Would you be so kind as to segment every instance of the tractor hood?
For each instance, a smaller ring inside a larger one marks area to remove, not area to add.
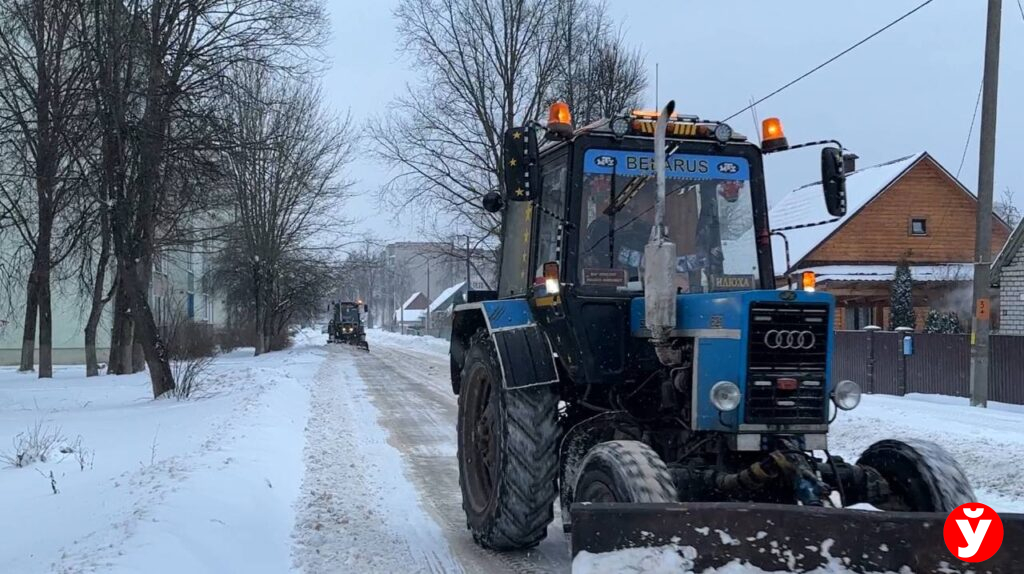
[[[830,307],[829,324],[834,313],[834,298],[831,294],[817,292],[780,290],[778,291],[743,291],[677,295],[676,314],[676,327],[671,335],[675,337],[692,337],[707,336],[717,338],[729,338],[730,334],[738,339],[748,323],[748,312],[752,303],[759,302],[798,306],[802,304],[825,304]],[[641,296],[632,299],[630,317],[631,333],[637,337],[646,337],[650,335],[645,326],[645,298]],[[715,330],[726,330],[726,333],[716,333]]]
[[[691,340],[693,347],[693,397],[691,417],[694,429],[735,433],[774,431],[826,432],[830,395],[833,384],[831,378],[832,319],[834,315],[834,299],[830,294],[801,291],[743,291],[678,295],[676,326],[669,337]],[[738,386],[742,399],[737,409],[721,412],[711,401],[712,386],[728,381]],[[634,337],[645,338],[649,336],[644,324],[645,304],[641,296],[631,301],[631,331]]]

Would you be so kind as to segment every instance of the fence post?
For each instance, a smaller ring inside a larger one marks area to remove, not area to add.
[[[901,335],[899,340],[898,355],[899,355],[897,379],[897,396],[905,396],[907,389],[907,371],[906,366],[908,353],[905,349],[905,339],[913,333],[913,329],[909,327],[898,327],[894,330]]]
[[[868,394],[874,394],[875,390],[874,383],[875,349],[874,342],[874,333],[881,330],[881,327],[874,325],[870,325],[863,328],[867,335],[868,356],[867,365],[867,377],[866,386]]]

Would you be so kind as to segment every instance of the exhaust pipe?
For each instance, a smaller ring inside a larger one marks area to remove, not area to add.
[[[671,366],[679,363],[679,353],[670,349],[670,335],[676,324],[676,289],[674,280],[677,256],[676,245],[669,240],[664,223],[666,196],[666,132],[668,119],[674,110],[674,101],[670,101],[661,112],[656,123],[654,143],[655,149],[656,193],[655,220],[648,243],[645,247],[644,266],[645,322],[651,336],[651,341],[662,365]]]

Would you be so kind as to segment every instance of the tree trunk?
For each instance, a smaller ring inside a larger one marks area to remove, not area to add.
[[[115,292],[114,307],[114,311],[111,328],[110,341],[110,348],[108,356],[108,363],[107,374],[119,374],[117,368],[120,363],[120,340],[123,329],[124,316],[119,311],[119,303],[116,292],[120,290],[119,285],[119,279],[115,277],[115,283],[114,288]]]
[[[25,316],[21,357],[19,371],[26,372],[34,370],[35,363],[34,359],[36,332],[38,313],[38,283],[35,259],[29,276],[26,293]]]
[[[147,294],[138,275],[138,263],[133,261],[121,267],[122,283],[125,287],[130,300],[135,331],[139,334],[151,380],[154,398],[157,398],[174,389],[175,385],[166,347],[160,335],[147,299]]]
[[[112,332],[111,355],[108,371],[118,375],[131,374],[131,351],[133,340],[133,325],[130,311],[129,296],[126,291],[124,280],[119,275],[115,301],[115,312]]]
[[[47,269],[40,279],[38,300],[39,310],[39,378],[53,378],[53,364],[51,293],[49,281],[49,270]]]
[[[93,287],[90,313],[84,330],[87,377],[98,376],[99,370],[96,346],[97,329],[108,297],[104,298],[106,272],[110,257],[109,218],[105,208],[101,212],[101,245]],[[113,334],[112,332],[110,355],[108,361],[113,357]]]
[[[133,339],[134,343],[132,348],[131,371],[134,373],[142,372],[145,368],[146,362],[140,330],[136,325],[133,332]],[[146,255],[138,265],[142,291],[147,294],[147,301],[152,275],[152,258]],[[159,331],[159,324],[157,328]]]
[[[255,350],[254,354],[258,356],[266,352],[266,343],[264,335],[265,329],[264,302],[263,291],[261,282],[262,276],[259,261],[254,265],[254,285],[255,307],[255,318],[254,325],[255,335],[254,340]]]
[[[52,207],[47,199],[43,198],[39,202],[40,213],[38,233],[36,262],[38,266],[37,273],[39,332],[39,378],[53,378],[52,314],[50,276],[52,228],[53,223],[51,215]],[[51,193],[48,191],[43,195]]]

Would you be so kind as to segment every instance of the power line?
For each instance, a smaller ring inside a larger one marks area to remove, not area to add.
[[[1023,20],[1024,18],[1024,6],[1022,6],[1021,0],[1017,0],[1018,7],[1020,11],[1022,18]]]
[[[955,177],[958,179],[965,161],[970,141],[976,121],[977,115],[981,100],[983,89],[983,83],[979,88],[979,90],[975,107],[966,141],[965,142],[961,160]]]
[[[908,12],[866,37],[819,65],[784,85],[767,95],[729,116],[721,121],[727,121],[774,96],[826,66],[897,24],[916,12],[934,1],[935,0],[927,0],[922,3]]]

